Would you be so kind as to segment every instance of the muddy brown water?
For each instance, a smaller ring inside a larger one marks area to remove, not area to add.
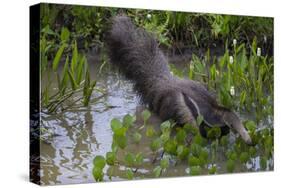
[[[110,122],[112,118],[122,119],[124,115],[129,114],[140,113],[144,106],[140,106],[139,100],[132,88],[132,84],[128,81],[123,79],[116,71],[104,70],[102,74],[98,74],[100,65],[97,56],[87,55],[88,61],[91,65],[91,75],[93,79],[97,79],[97,87],[106,89],[108,94],[95,104],[91,104],[87,107],[72,108],[64,112],[50,115],[42,112],[42,126],[44,129],[40,144],[41,148],[40,159],[41,164],[40,169],[41,182],[43,185],[85,183],[95,182],[92,175],[93,159],[96,155],[101,155],[105,156],[106,152],[111,151],[112,133],[110,126]],[[129,144],[127,149],[135,153],[142,152],[145,154],[144,163],[135,175],[136,179],[147,178],[153,177],[151,172],[157,164],[151,166],[151,161],[156,157],[149,149],[150,139],[143,139],[141,144],[137,146]],[[109,181],[126,180],[126,167],[121,164],[112,169],[105,167],[105,173],[104,180]],[[180,163],[176,165],[171,165],[163,175],[163,177],[186,176],[187,163]],[[220,163],[216,164],[218,168],[218,173],[227,173],[224,164],[226,159],[219,155]],[[259,168],[259,157],[252,161],[252,164],[247,165],[249,169],[254,168]],[[107,172],[111,169],[112,179],[110,180]],[[99,97],[94,92],[92,98]],[[42,83],[44,85],[46,81],[43,76]],[[244,167],[239,168],[242,172]],[[203,174],[208,174],[206,170]],[[229,136],[234,137],[234,135]]]

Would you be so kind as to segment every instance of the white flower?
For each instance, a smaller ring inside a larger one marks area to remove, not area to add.
[[[229,59],[230,64],[234,64],[233,63],[234,59],[233,61],[233,56],[230,56]]]
[[[151,19],[152,15],[151,17],[151,14],[147,14],[147,19]]]
[[[261,48],[257,48],[257,56],[260,57],[261,55]]]
[[[230,91],[230,93],[233,97],[235,94],[235,90],[234,86],[231,86]]]
[[[194,65],[193,61],[191,61],[190,66],[190,70],[193,70],[194,69]]]
[[[264,35],[264,42],[267,43],[267,37],[268,36]]]
[[[233,45],[236,46],[237,42],[237,40],[235,39],[233,39]]]

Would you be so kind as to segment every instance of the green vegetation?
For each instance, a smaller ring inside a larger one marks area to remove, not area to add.
[[[186,164],[186,175],[214,174],[223,173],[260,171],[269,169],[273,169],[272,163],[273,157],[273,61],[272,57],[261,55],[255,38],[251,46],[251,51],[248,55],[244,44],[233,43],[233,49],[226,49],[224,54],[221,58],[211,57],[208,50],[205,57],[201,59],[194,54],[191,63],[184,69],[179,69],[171,68],[174,74],[180,77],[187,77],[198,80],[205,84],[212,91],[217,91],[219,101],[221,104],[237,111],[241,114],[251,114],[251,119],[245,120],[244,125],[249,132],[254,144],[253,146],[249,146],[244,143],[240,137],[236,138],[232,142],[233,136],[229,135],[221,137],[221,130],[218,128],[210,128],[207,133],[207,139],[202,137],[197,129],[187,124],[182,127],[177,127],[172,121],[165,121],[160,126],[160,130],[156,130],[156,125],[150,125],[149,120],[151,113],[147,110],[143,111],[141,115],[143,122],[139,129],[145,129],[143,134],[133,128],[134,121],[130,121],[130,126],[115,119],[112,120],[111,124],[113,135],[112,151],[116,156],[116,164],[123,164],[122,161],[125,161],[125,165],[128,171],[127,176],[128,179],[139,178],[137,174],[138,168],[142,163],[135,164],[136,156],[127,149],[129,144],[139,144],[141,139],[146,139],[150,140],[149,147],[155,158],[150,164],[155,166],[153,170],[147,174],[151,174],[155,177],[165,176],[165,173],[169,167],[179,164]],[[197,119],[198,127],[203,120],[200,116]],[[121,151],[126,153],[124,160],[122,155],[117,153]],[[223,155],[223,164],[219,165],[220,170],[217,168]],[[129,115],[130,119],[136,119]],[[257,166],[256,160],[260,160]],[[133,138],[134,142],[129,141]]]
[[[240,138],[236,138],[233,134],[221,137],[220,129],[209,129],[207,135],[208,139],[202,138],[197,129],[187,125],[178,128],[172,121],[164,121],[160,126],[150,124],[149,120],[152,114],[147,109],[140,114],[144,124],[137,126],[136,117],[128,114],[121,119],[113,118],[110,124],[113,133],[111,149],[103,156],[95,156],[93,162],[92,177],[97,181],[103,181],[105,176],[113,177],[117,167],[124,167],[124,178],[131,179],[147,177],[167,177],[169,169],[181,164],[185,166],[185,175],[216,174],[228,172],[247,172],[267,170],[273,170],[273,155],[274,151],[273,138],[273,74],[274,70],[273,59],[273,19],[269,18],[208,14],[111,8],[44,4],[41,8],[40,53],[40,69],[42,77],[45,81],[41,89],[41,103],[42,109],[46,114],[61,112],[71,108],[87,106],[95,103],[98,99],[92,98],[94,93],[105,94],[96,84],[97,80],[91,80],[91,73],[86,54],[91,50],[99,53],[101,58],[100,72],[107,63],[103,42],[108,24],[111,17],[121,12],[125,13],[133,19],[136,24],[155,34],[162,48],[170,52],[177,52],[184,53],[184,49],[193,49],[191,62],[186,63],[181,70],[170,64],[171,72],[181,78],[187,78],[200,81],[206,85],[210,91],[216,93],[219,103],[234,110],[247,119],[243,122],[249,133],[255,145],[247,146]],[[137,147],[145,141],[149,141],[147,147],[150,152],[144,151],[132,152],[129,147]],[[153,166],[152,170],[143,175],[139,171],[146,165]],[[212,53],[212,49],[218,49],[220,53],[217,57]],[[197,120],[198,126],[204,120],[199,116]],[[197,51],[204,51],[203,55]]]

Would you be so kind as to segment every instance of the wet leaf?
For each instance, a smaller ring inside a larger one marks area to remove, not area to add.
[[[92,171],[93,176],[96,181],[99,182],[103,180],[103,178],[104,174],[102,169],[98,167],[94,167]]]
[[[188,162],[189,166],[199,166],[200,164],[200,159],[192,155],[190,155],[188,159]]]
[[[60,34],[61,41],[64,41],[65,42],[69,40],[70,33],[68,29],[65,27],[63,27],[61,31],[61,36]]]
[[[168,121],[163,122],[160,126],[160,130],[161,128],[162,133],[167,132],[169,132],[171,129],[171,123]]]
[[[61,57],[66,46],[66,44],[62,44],[56,54],[52,64],[53,67],[52,67],[54,71],[57,71],[58,66],[61,59]]]
[[[147,121],[151,115],[151,114],[149,110],[145,110],[142,112],[142,116],[145,123],[145,125]]]
[[[168,168],[169,164],[169,159],[168,158],[164,158],[160,161],[160,165],[162,169],[164,169]]]
[[[127,153],[125,156],[125,161],[127,166],[132,167],[134,165],[135,157],[132,153]]]
[[[99,167],[97,168],[103,169],[106,163],[106,161],[104,157],[100,155],[99,155],[95,157],[93,161],[94,167]]]
[[[136,132],[133,134],[133,138],[134,142],[138,144],[140,141],[142,137],[142,135],[140,133]]]
[[[176,141],[181,144],[185,143],[186,138],[187,134],[186,133],[183,129],[179,129],[177,132],[176,137]]]
[[[122,123],[120,122],[121,121],[115,118],[111,120],[111,128],[113,132],[115,132],[123,127]]]
[[[182,160],[187,159],[187,158],[189,154],[189,148],[183,145],[179,145],[177,148],[177,157]]]
[[[160,150],[160,148],[162,145],[162,140],[159,138],[154,139],[151,143],[150,146],[150,147],[153,152],[157,151],[159,148]]]
[[[191,166],[190,169],[190,175],[195,176],[196,175],[200,175],[202,170],[200,166]]]
[[[146,133],[147,138],[148,137],[152,137],[156,135],[156,133],[153,127],[149,126],[148,128],[147,126]]]
[[[123,125],[128,128],[129,127],[135,122],[135,117],[134,117],[129,114],[128,114],[124,116],[123,119]]]
[[[214,165],[212,165],[210,169],[209,167],[208,173],[211,174],[216,174],[217,170],[217,167]]]
[[[231,173],[232,172],[234,171],[235,166],[235,162],[234,161],[230,159],[230,160],[227,161],[226,164],[227,171]]]
[[[132,180],[134,176],[134,174],[132,170],[132,168],[131,170],[130,168],[126,170],[126,175],[129,180]]]
[[[114,165],[116,158],[116,154],[113,152],[107,152],[106,155],[106,163],[109,165]]]
[[[161,173],[162,170],[160,166],[158,166],[153,169],[153,173],[155,177],[160,177]]]

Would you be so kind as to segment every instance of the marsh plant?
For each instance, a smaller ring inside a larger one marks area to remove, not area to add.
[[[187,124],[180,127],[171,121],[162,122],[159,129],[159,125],[151,125],[148,121],[152,115],[147,109],[141,113],[142,125],[136,122],[136,117],[128,114],[122,120],[112,119],[111,124],[111,128],[113,133],[112,150],[107,152],[105,156],[96,156],[93,161],[93,176],[96,181],[103,181],[105,173],[111,179],[114,174],[126,179],[138,179],[148,177],[164,177],[169,176],[168,170],[178,165],[184,165],[186,175],[216,174],[239,172],[253,172],[273,169],[273,152],[274,154],[273,142],[273,59],[261,53],[261,49],[257,47],[256,39],[254,39],[251,46],[251,51],[247,52],[245,44],[239,44],[235,39],[231,49],[226,48],[223,56],[219,58],[210,55],[209,50],[203,59],[193,55],[190,63],[185,70],[172,67],[171,70],[176,75],[180,77],[186,77],[204,82],[207,88],[218,95],[219,102],[223,105],[235,110],[248,118],[244,120],[243,124],[247,129],[253,141],[253,145],[246,145],[240,137],[232,133],[222,137],[220,128],[209,128],[207,131],[207,138],[203,138],[197,129]],[[148,140],[147,148],[151,151],[138,151],[138,153],[133,153],[131,148],[140,144],[145,144],[144,140]],[[153,170],[143,173],[143,168],[148,165],[153,166]],[[201,116],[197,118],[198,128],[203,120]],[[117,169],[122,169],[124,173],[113,174]]]
[[[53,113],[59,110],[63,111],[70,107],[77,104],[80,100],[83,106],[88,106],[91,96],[97,82],[91,80],[90,75],[87,59],[85,54],[79,52],[78,50],[76,41],[70,41],[70,33],[67,28],[62,28],[59,37],[60,43],[56,46],[52,41],[48,41],[47,38],[53,35],[58,35],[47,26],[41,30],[40,49],[40,64],[41,77],[45,77],[46,81],[46,84],[42,86],[41,99],[41,104],[46,113]],[[51,49],[57,49],[57,50],[52,61],[49,60],[50,52]],[[57,84],[55,86],[51,83],[54,83],[55,78]],[[68,102],[66,106],[62,105]],[[76,94],[77,97],[73,98]],[[55,87],[56,90],[52,89]]]

